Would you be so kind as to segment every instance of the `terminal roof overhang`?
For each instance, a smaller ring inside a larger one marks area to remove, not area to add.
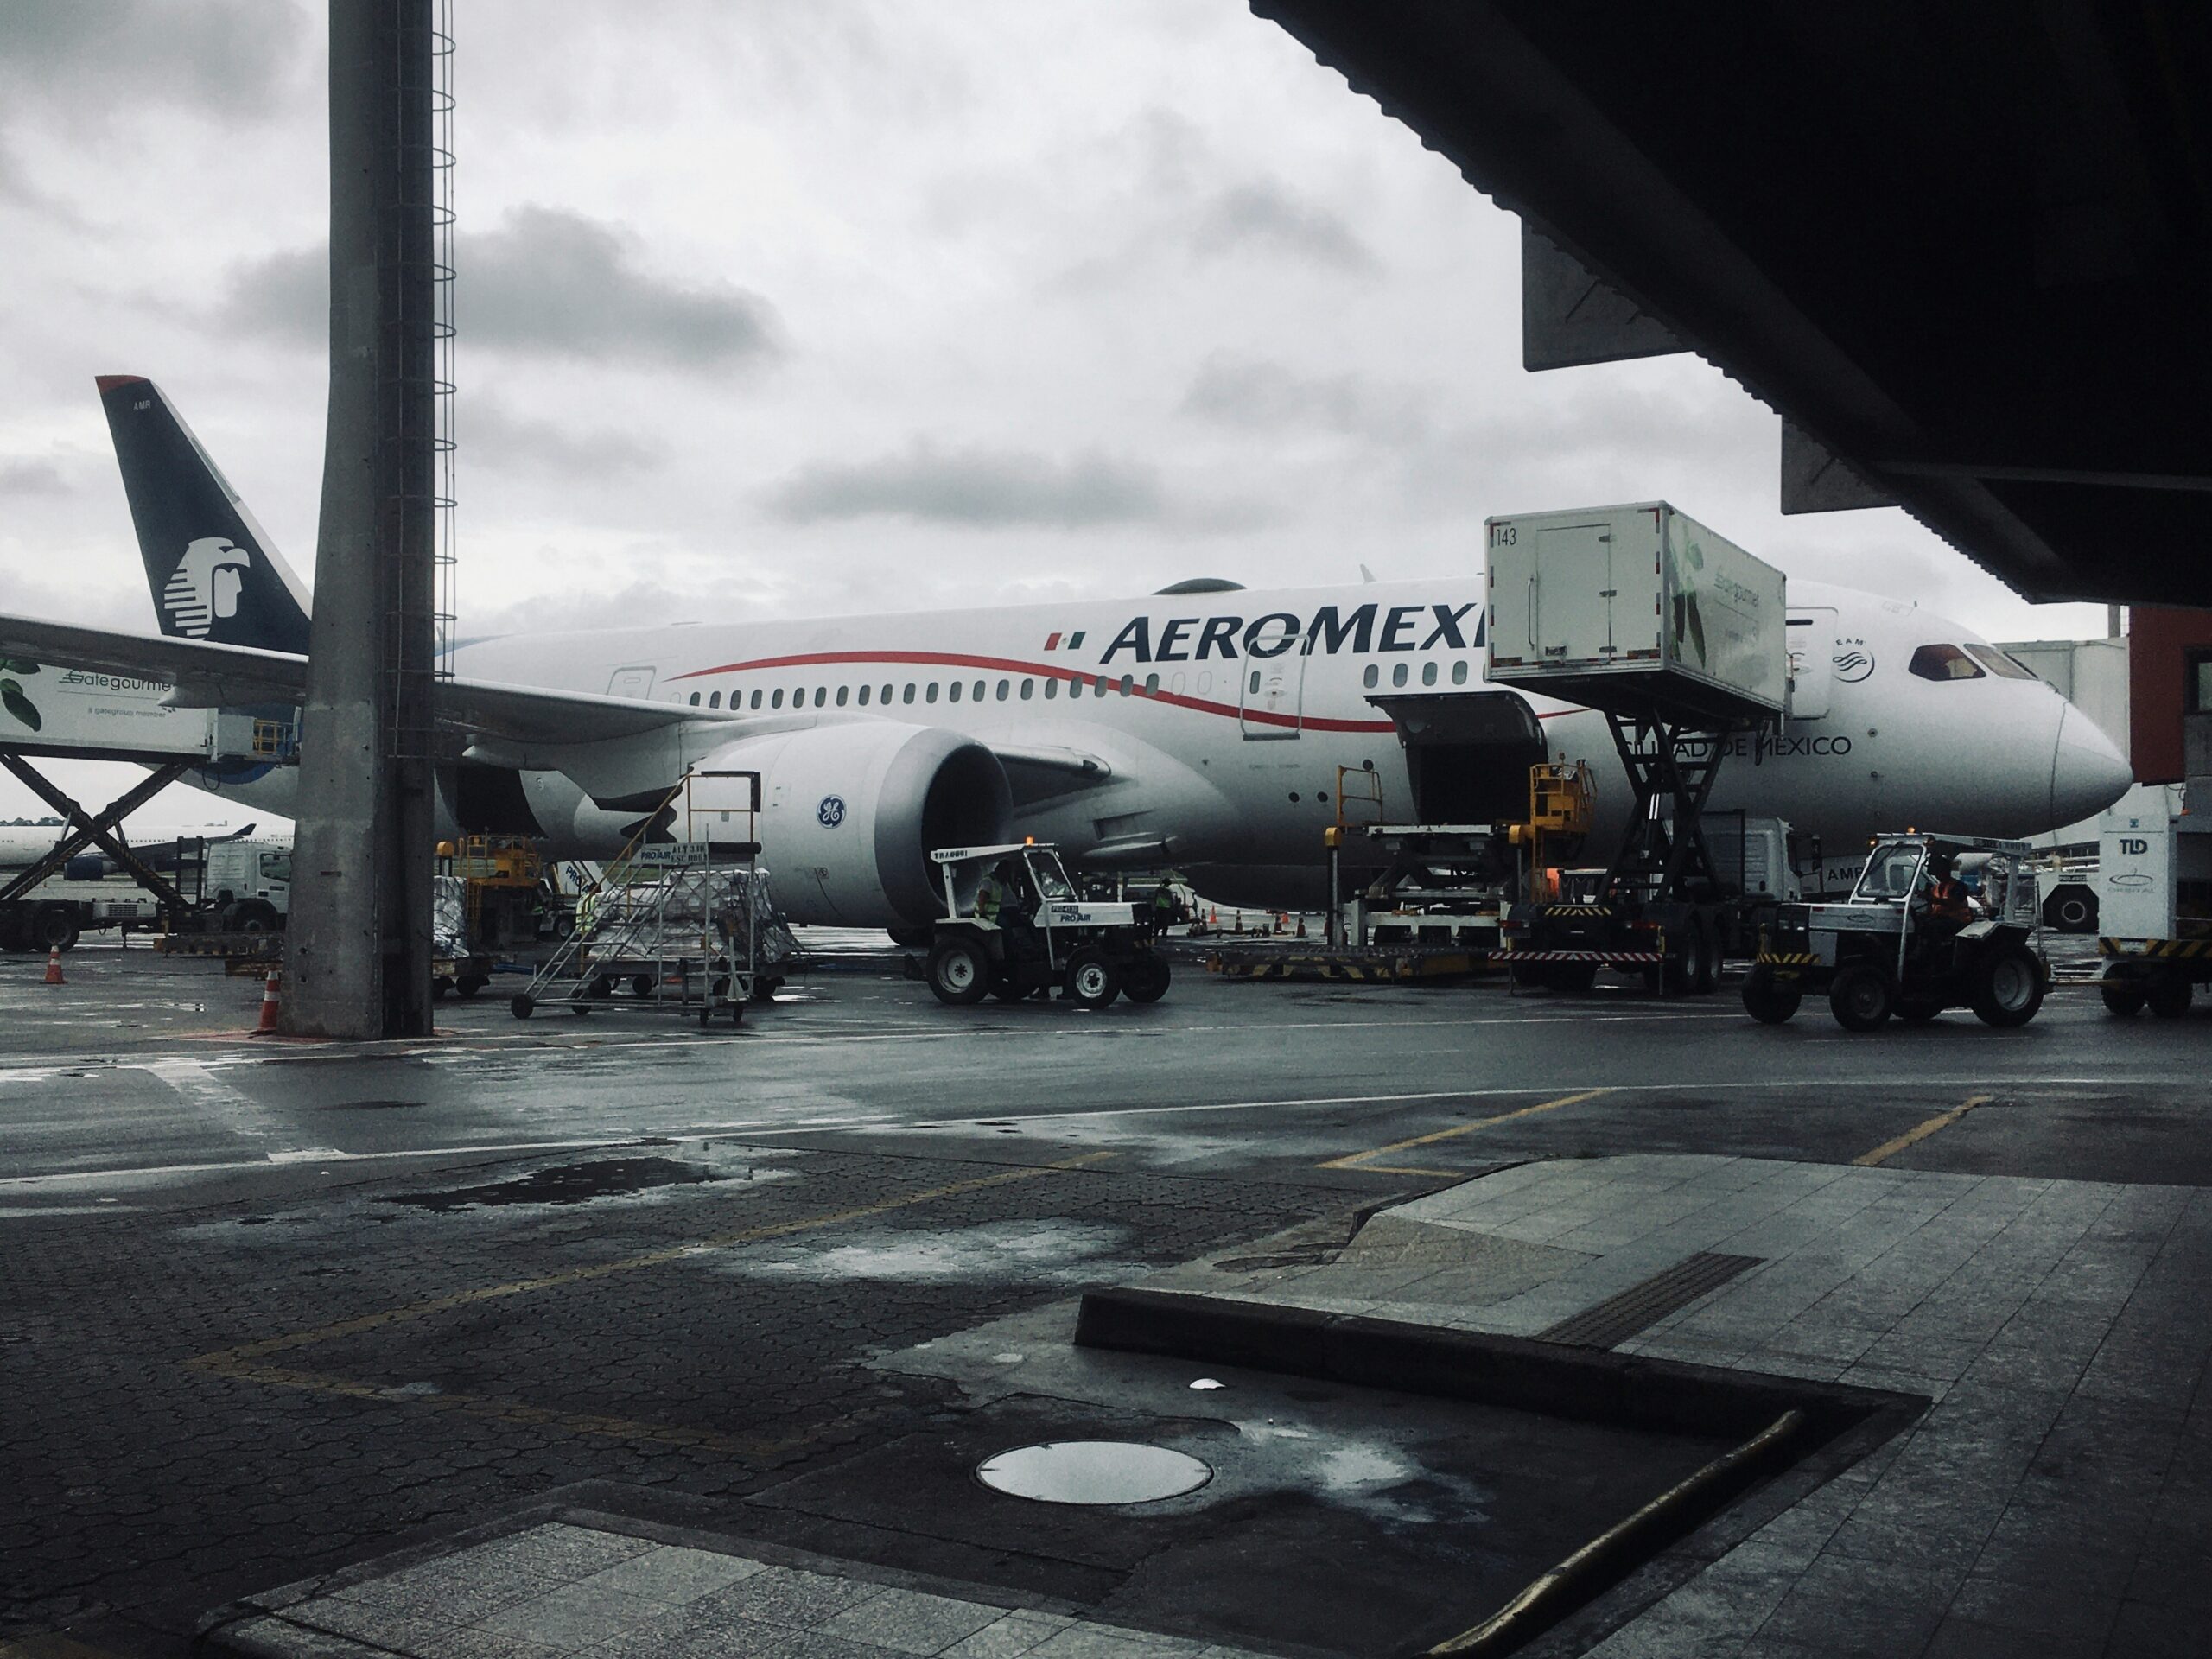
[[[1896,504],[2030,599],[2212,604],[2212,10],[2193,0],[1962,6],[1747,0],[1707,7],[1620,5],[1616,0],[1249,0],[1254,12],[1281,25],[1524,222],[1524,353],[1533,368],[1692,349],[1783,414],[1783,511]]]

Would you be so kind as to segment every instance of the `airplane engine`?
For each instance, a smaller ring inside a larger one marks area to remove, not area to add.
[[[990,843],[1007,839],[1012,807],[1008,781],[998,759],[982,745],[942,729],[871,721],[766,734],[730,743],[698,763],[698,772],[733,769],[759,772],[762,779],[758,835],[778,902],[794,922],[854,926],[925,925],[939,913],[930,851],[944,847]],[[695,798],[702,804],[728,798],[710,779],[695,785]]]

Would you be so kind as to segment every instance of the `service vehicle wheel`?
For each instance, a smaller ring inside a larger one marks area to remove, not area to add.
[[[641,973],[630,976],[629,983],[632,996],[641,999],[650,998],[653,994],[657,983],[653,976]]]
[[[31,949],[40,952],[58,950],[65,952],[73,949],[79,938],[79,925],[73,912],[63,905],[47,905],[35,912],[29,930]]]
[[[518,994],[512,998],[510,1007],[514,1018],[528,1020],[534,1011],[536,1004],[533,998],[526,994]]]
[[[1970,971],[1969,1003],[1977,1017],[1993,1027],[2010,1028],[2024,1025],[2036,1016],[2045,992],[2043,966],[2031,952],[2020,946],[2008,944],[1980,957]]]
[[[928,978],[933,994],[947,1005],[967,1006],[979,1001],[991,988],[990,968],[981,948],[970,940],[955,938],[940,940],[931,951],[928,964]]]
[[[1924,1025],[1937,1018],[1944,1010],[1942,1003],[1921,1001],[1900,1001],[1894,1008],[1894,1015],[1901,1023],[1910,1026]]]
[[[1599,969],[1598,963],[1569,962],[1553,965],[1548,979],[1551,988],[1562,994],[1573,995],[1586,995],[1594,989]]]
[[[281,919],[272,906],[262,900],[250,899],[239,903],[233,909],[230,921],[232,930],[248,934],[257,934],[274,931],[279,926]]]
[[[588,993],[592,998],[603,1000],[613,996],[615,989],[615,982],[612,975],[601,975],[591,982]]]
[[[2131,1017],[2141,1013],[2148,1001],[2145,987],[2129,980],[2109,980],[2101,983],[2100,989],[2104,1007],[2109,1014],[2121,1017]]]
[[[1710,995],[1718,988],[1722,968],[1722,955],[1718,939],[1713,931],[1701,927],[1700,931],[1701,950],[1698,971],[1692,987],[1694,995]]]
[[[2193,998],[2193,987],[2190,981],[2175,978],[2162,978],[2153,982],[2146,990],[2147,1005],[2153,1016],[2163,1019],[2176,1019],[2183,1017],[2188,1013]]]
[[[1662,964],[1662,986],[1665,995],[1671,996],[1688,995],[1697,990],[1699,980],[1708,972],[1705,966],[1707,944],[1701,933],[1694,924],[1683,931],[1677,950]]]
[[[1744,1007],[1753,1019],[1762,1023],[1779,1025],[1791,1020],[1802,1003],[1802,989],[1796,982],[1778,981],[1770,969],[1755,966],[1747,976],[1741,994]]]
[[[1872,963],[1859,963],[1847,965],[1838,972],[1830,986],[1829,1001],[1834,1019],[1847,1030],[1864,1033],[1876,1031],[1891,1018],[1896,995],[1888,973]]]
[[[473,998],[486,987],[489,979],[480,976],[465,976],[458,978],[454,982],[454,989],[457,995],[464,1000]]]
[[[1100,1010],[1111,1003],[1121,990],[1121,979],[1110,961],[1103,953],[1092,948],[1077,950],[1071,959],[1065,983],[1069,999],[1081,1007]]]
[[[431,988],[432,1000],[442,1000],[454,988],[454,982],[449,977],[440,976],[433,978]]]
[[[1125,972],[1122,992],[1131,1001],[1141,1004],[1155,1003],[1164,996],[1170,986],[1172,973],[1167,960],[1155,954],[1146,954],[1135,957]]]

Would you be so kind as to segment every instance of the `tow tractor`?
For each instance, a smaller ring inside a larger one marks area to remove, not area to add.
[[[1488,520],[1488,678],[1493,683],[1601,710],[1631,789],[1628,819],[1618,849],[1606,867],[1554,880],[1540,864],[1532,869],[1530,897],[1506,914],[1504,961],[1517,983],[1586,990],[1601,967],[1641,975],[1671,993],[1713,990],[1723,957],[1749,947],[1745,894],[1722,876],[1705,833],[1706,813],[1722,757],[1738,734],[1777,726],[1788,706],[1790,672],[1784,576],[1663,502],[1496,518]]]
[[[945,914],[935,923],[926,975],[934,995],[947,1005],[973,1005],[988,995],[1010,1002],[1059,990],[1066,999],[1084,1008],[1103,1008],[1121,994],[1139,1003],[1156,1002],[1169,988],[1170,966],[1154,950],[1148,906],[1086,899],[1071,879],[1052,845],[1029,842],[938,849],[931,855],[939,871]]]
[[[1894,1015],[1906,1024],[1923,1024],[1951,1007],[1966,1007],[1992,1027],[2013,1027],[2034,1019],[2049,985],[2048,966],[2032,943],[2041,913],[2031,849],[2025,842],[1906,832],[1878,837],[1848,901],[1783,906],[1765,932],[1742,993],[1745,1010],[1762,1023],[1780,1024],[1793,1017],[1806,994],[1826,991],[1834,1019],[1849,1031],[1873,1032]],[[1947,864],[1980,881],[1978,914],[1963,923],[1936,914],[1930,904],[1931,865]]]

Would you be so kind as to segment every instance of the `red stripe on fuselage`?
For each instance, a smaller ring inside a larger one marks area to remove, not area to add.
[[[894,652],[806,653],[744,661],[670,677],[671,682],[723,674],[782,668],[837,664],[892,664],[971,668],[1073,682],[1104,679],[1117,689],[1122,676],[1075,671],[1002,658],[956,653]],[[1234,706],[1164,690],[1148,690],[1135,683],[1128,695],[1219,716],[1242,719],[1251,723],[1322,731],[1389,734],[1396,728],[1392,721],[1352,721],[1242,709]]]

